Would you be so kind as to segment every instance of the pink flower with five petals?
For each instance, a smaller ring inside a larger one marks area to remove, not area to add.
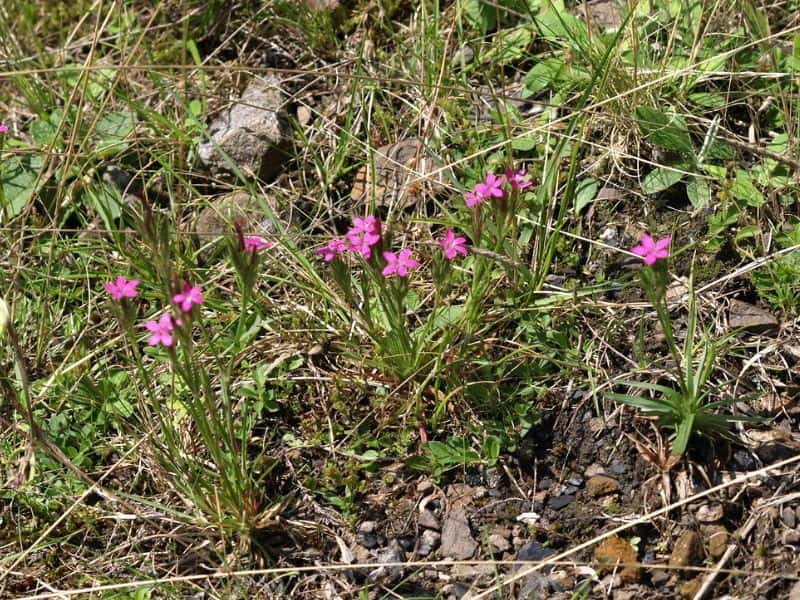
[[[526,171],[523,167],[518,171],[514,173],[513,169],[507,168],[505,171],[505,177],[510,186],[513,191],[519,191],[531,186],[532,186],[532,181],[522,179],[526,176]]]
[[[172,333],[175,326],[172,317],[169,313],[164,313],[158,321],[153,320],[145,322],[145,327],[152,333],[147,343],[151,346],[155,346],[159,344],[169,348],[173,345],[173,337]]]
[[[485,181],[475,185],[475,192],[485,199],[489,199],[493,197],[498,198],[502,198],[505,196],[505,192],[502,188],[504,181],[504,176],[497,177],[494,173],[490,172],[486,174]]]
[[[128,281],[124,276],[118,276],[114,282],[104,284],[105,290],[110,293],[112,298],[115,300],[121,300],[124,298],[135,298],[137,294],[136,288],[140,281],[135,279]]]
[[[321,255],[325,262],[330,262],[340,254],[347,250],[348,248],[347,242],[343,239],[334,239],[329,241],[327,245],[321,248],[316,249],[316,252]]]
[[[452,260],[459,253],[466,256],[468,252],[465,245],[466,241],[466,237],[456,236],[453,230],[447,230],[444,238],[437,240],[438,244],[443,248],[445,256],[448,260]]]
[[[403,249],[397,254],[388,251],[383,253],[383,257],[387,261],[387,265],[382,269],[382,274],[385,278],[395,274],[400,277],[405,277],[409,271],[418,267],[420,263],[411,257],[412,253],[411,249]]]
[[[631,252],[642,258],[646,265],[653,265],[657,260],[669,258],[669,247],[671,240],[669,236],[656,241],[646,233],[642,238],[640,244],[631,248]]]
[[[172,298],[173,302],[180,307],[183,312],[187,313],[191,311],[193,306],[203,304],[204,300],[199,286],[191,286],[185,282],[181,293],[175,294]]]

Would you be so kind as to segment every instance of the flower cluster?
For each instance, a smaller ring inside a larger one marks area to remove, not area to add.
[[[369,215],[363,218],[357,217],[353,219],[353,224],[343,238],[336,238],[329,240],[325,246],[316,249],[316,253],[326,262],[330,262],[342,254],[348,252],[359,253],[364,259],[369,260],[372,256],[372,250],[381,240],[381,233],[382,229],[380,221],[374,215]],[[409,271],[417,268],[420,263],[414,259],[410,249],[402,249],[397,253],[385,250],[382,254],[385,264],[381,272],[384,277],[395,275],[399,277],[405,277]],[[464,255],[468,253],[465,237],[457,236],[451,229],[446,231],[445,236],[436,242],[442,247],[446,259],[451,260],[458,254]]]
[[[509,168],[505,170],[504,174],[499,176],[492,172],[488,172],[485,177],[484,181],[477,183],[472,191],[469,191],[464,194],[466,205],[471,208],[477,206],[493,198],[501,199],[506,197],[507,191],[504,187],[505,183],[509,187],[511,192],[517,192],[525,189],[531,186],[532,182],[525,179],[527,173],[523,167],[517,171]]]
[[[183,325],[183,321],[180,317],[176,317],[168,311],[163,313],[159,319],[146,321],[144,326],[151,333],[148,342],[150,346],[162,345],[168,348],[174,345],[174,329]],[[201,286],[192,286],[184,282],[181,291],[172,296],[172,302],[182,314],[190,314],[194,306],[204,304]],[[128,280],[123,276],[118,276],[114,281],[104,284],[104,288],[111,296],[113,300],[124,302],[128,299],[132,299],[138,296],[137,286],[141,283],[137,279]]]

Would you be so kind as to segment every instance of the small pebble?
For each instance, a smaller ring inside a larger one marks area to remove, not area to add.
[[[575,499],[575,495],[560,495],[562,496],[551,497],[548,501],[547,506],[555,510],[559,510],[567,506],[572,503]]]
[[[796,513],[792,508],[787,506],[781,512],[781,519],[786,526],[793,529],[796,525]]]

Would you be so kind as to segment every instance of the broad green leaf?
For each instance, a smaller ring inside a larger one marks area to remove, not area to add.
[[[758,208],[763,205],[765,201],[763,195],[754,184],[750,174],[746,171],[741,169],[737,169],[735,179],[729,190],[732,196],[738,200],[744,202],[749,206]]]
[[[536,143],[535,137],[531,135],[532,136],[525,136],[513,139],[512,142],[512,149],[522,152],[527,152],[531,150],[535,147]]]
[[[713,93],[699,92],[697,93],[688,94],[688,100],[695,105],[702,108],[717,110],[721,109],[727,105],[727,99],[721,94]]]
[[[488,435],[484,442],[483,449],[483,454],[486,460],[492,465],[496,462],[500,454],[501,446],[501,441],[499,437],[494,435]]]
[[[133,131],[134,125],[134,121],[132,113],[128,112],[112,112],[104,115],[97,121],[95,132],[100,138],[95,149],[100,157],[105,157],[122,152],[128,147],[128,143],[124,141]]]
[[[494,7],[481,0],[461,0],[459,6],[467,22],[474,28],[485,34],[496,27],[496,11]]]
[[[702,209],[710,204],[711,196],[710,188],[707,181],[703,178],[699,176],[692,176],[687,179],[686,187],[687,195],[694,209]]]
[[[526,92],[525,96],[534,95],[550,87],[561,78],[567,68],[562,58],[552,57],[540,61],[529,70],[524,79],[524,87]]]
[[[41,147],[49,146],[53,141],[56,135],[57,127],[51,121],[42,119],[35,119],[30,125],[29,131],[34,145]]]
[[[485,61],[498,65],[504,65],[522,58],[526,53],[533,39],[532,32],[527,27],[520,27],[510,30],[506,30],[496,35],[493,41],[493,46],[484,56]]]
[[[18,156],[13,156],[0,165],[0,185],[2,185],[4,206],[0,206],[0,222],[5,223],[20,214],[33,194],[37,191],[35,185],[44,160],[42,156],[32,156],[28,157]],[[42,187],[45,181],[40,181],[38,187]]]
[[[578,182],[576,186],[574,202],[574,210],[576,214],[580,214],[581,211],[596,198],[598,190],[598,183],[596,179],[592,177],[588,177]]]
[[[643,106],[638,106],[635,111],[638,126],[643,135],[653,144],[660,147],[686,153],[692,153],[694,148],[684,119],[678,115],[668,115],[654,108]]]
[[[684,174],[680,171],[674,168],[657,167],[645,176],[642,182],[642,191],[646,194],[654,194],[667,189],[679,182],[683,178]]]

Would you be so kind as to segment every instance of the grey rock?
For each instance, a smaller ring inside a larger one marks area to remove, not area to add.
[[[427,509],[423,509],[420,513],[418,520],[419,526],[437,531],[440,531],[441,527],[439,521],[433,513],[433,512]]]
[[[375,533],[377,529],[377,523],[374,521],[364,521],[359,524],[358,531],[360,533]]]
[[[521,546],[517,554],[517,560],[522,561],[530,561],[539,562],[555,554],[557,551],[551,548],[547,548],[536,542],[529,542]]]
[[[525,579],[525,582],[517,597],[520,600],[540,600],[550,597],[551,587],[549,579],[545,576],[534,574]]]
[[[377,562],[381,564],[399,563],[405,561],[405,555],[400,544],[396,539],[391,539],[387,547],[377,553]],[[369,573],[368,580],[373,583],[379,581],[384,582],[399,579],[403,573],[402,567],[396,566],[389,567],[385,566],[381,566]]]
[[[781,515],[781,519],[786,526],[793,529],[796,525],[796,516],[795,512],[792,508],[787,506],[782,510]]]
[[[380,544],[379,536],[377,533],[377,524],[373,521],[364,521],[359,525],[356,536],[357,543],[367,549],[376,549]]]
[[[565,494],[560,496],[552,497],[548,500],[547,506],[555,510],[559,510],[563,508],[572,503],[575,499],[574,495]]]
[[[456,560],[465,560],[471,558],[478,547],[477,543],[472,536],[466,514],[463,510],[458,510],[449,513],[443,525],[441,543],[441,555]]]
[[[432,530],[426,530],[422,533],[417,549],[417,555],[421,557],[425,557],[429,555],[439,547],[441,540],[441,534]]]
[[[290,137],[291,130],[285,106],[286,100],[280,81],[274,74],[268,73],[254,80],[245,90],[238,101],[216,118],[209,126],[210,140],[200,145],[198,152],[201,161],[214,171],[231,171],[233,165],[248,175],[266,179],[274,175],[287,158],[284,148]]]
[[[434,487],[433,482],[429,479],[423,479],[418,482],[416,487],[416,491],[420,494],[426,495],[433,491]]]
[[[622,474],[626,472],[627,468],[625,464],[616,460],[611,463],[609,467],[609,471],[614,474]]]
[[[205,260],[213,254],[213,244],[222,237],[234,238],[236,222],[241,225],[244,235],[256,235],[268,238],[276,233],[275,218],[287,225],[292,216],[279,208],[277,202],[268,196],[255,197],[244,191],[237,191],[232,193],[213,198],[199,213],[192,225],[193,231],[202,249],[201,255]]]
[[[493,533],[488,537],[489,549],[492,554],[498,553],[497,554],[505,552],[511,549],[511,545],[508,538],[499,533]]]

